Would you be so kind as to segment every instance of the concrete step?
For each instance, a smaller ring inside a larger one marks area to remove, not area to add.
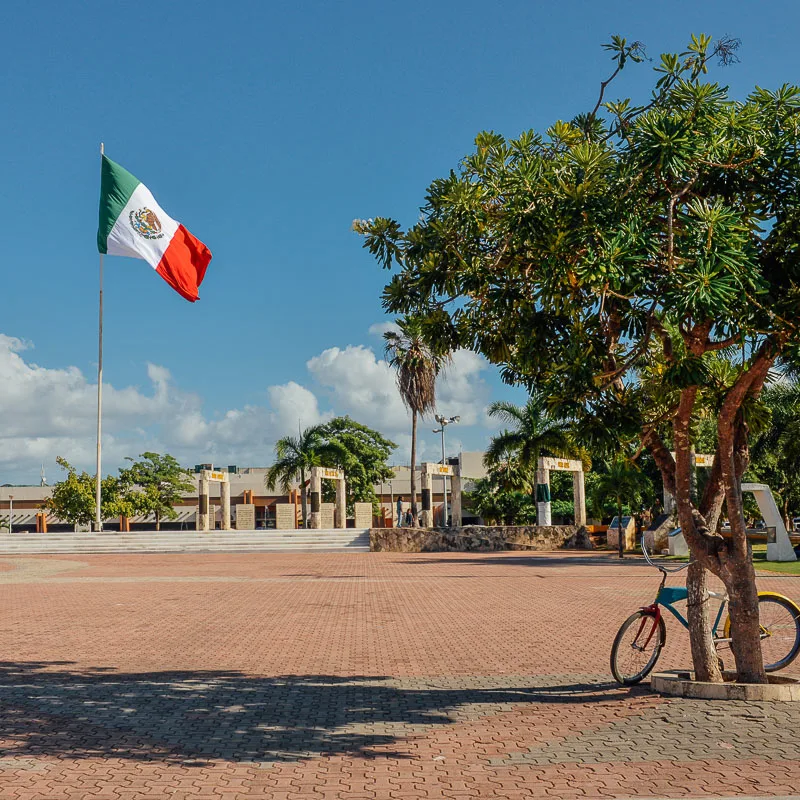
[[[208,532],[64,533],[42,534],[28,533],[0,535],[0,554],[93,553],[196,552],[241,552],[246,550],[263,552],[322,551],[367,551],[369,547],[369,530],[338,529],[333,531],[254,531]]]

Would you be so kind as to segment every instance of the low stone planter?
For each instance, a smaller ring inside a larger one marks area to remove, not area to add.
[[[768,684],[743,684],[735,683],[735,673],[729,672],[724,673],[725,683],[711,683],[695,681],[693,672],[676,670],[664,672],[654,673],[651,679],[651,686],[653,690],[663,695],[701,699],[723,700],[770,701],[781,701],[800,702],[800,679],[787,676],[770,674]]]
[[[561,549],[591,550],[594,546],[584,526],[466,526],[459,528],[438,529],[434,528],[374,528],[370,530],[370,549],[374,552],[400,552],[409,553],[432,552],[484,552],[513,550],[524,551],[551,551]]]

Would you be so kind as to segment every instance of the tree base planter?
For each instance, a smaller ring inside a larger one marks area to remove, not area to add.
[[[780,701],[800,702],[800,679],[787,676],[770,674],[768,684],[740,684],[735,682],[735,672],[724,672],[725,683],[711,683],[695,681],[693,672],[682,670],[654,673],[651,679],[651,689],[663,695],[712,700]]]

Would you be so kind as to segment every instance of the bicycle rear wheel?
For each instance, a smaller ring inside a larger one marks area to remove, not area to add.
[[[645,678],[653,669],[660,655],[666,640],[666,627],[662,618],[657,618],[653,613],[640,610],[630,616],[623,624],[616,635],[611,652],[611,670],[615,680],[624,685],[635,685]]]
[[[774,672],[789,666],[800,653],[800,609],[793,601],[779,594],[765,592],[758,595],[759,620],[761,631],[761,646],[765,671]],[[730,638],[731,621],[728,615],[724,627],[724,636]]]

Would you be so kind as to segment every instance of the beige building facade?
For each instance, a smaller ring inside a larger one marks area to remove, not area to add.
[[[301,517],[299,484],[287,494],[278,489],[268,490],[265,486],[268,467],[215,467],[226,472],[230,503],[230,528],[237,528],[237,519],[258,529],[275,527],[278,515],[284,520],[292,515],[292,505],[299,525]],[[9,513],[13,510],[12,526],[15,531],[35,531],[41,526],[42,505],[50,495],[53,487],[24,485],[18,486],[0,485],[0,531],[8,532]],[[396,477],[374,487],[375,491],[384,514],[373,518],[373,524],[378,526],[396,523],[396,500],[402,496],[404,509],[410,508],[410,468],[406,465],[392,466]],[[211,468],[210,463],[196,466],[193,477],[195,488],[173,507],[178,517],[174,520],[162,520],[161,527],[165,530],[198,530],[201,468]],[[469,489],[469,480],[486,476],[482,464],[482,453],[466,452],[450,460],[459,467]],[[208,528],[224,528],[222,517],[222,482],[211,482],[208,486]],[[152,517],[134,517],[126,522],[116,518],[104,520],[104,529],[111,531],[120,529],[127,524],[131,530],[153,529],[155,521]],[[432,489],[435,522],[441,524],[444,484],[442,479],[434,477]],[[51,514],[46,514],[47,530],[72,530],[71,526]],[[417,469],[417,503],[421,503],[421,478]],[[358,516],[363,523],[365,516],[363,507]],[[309,485],[309,514],[311,510],[311,494]],[[236,512],[241,504],[241,513]],[[350,526],[355,520],[348,520]]]

